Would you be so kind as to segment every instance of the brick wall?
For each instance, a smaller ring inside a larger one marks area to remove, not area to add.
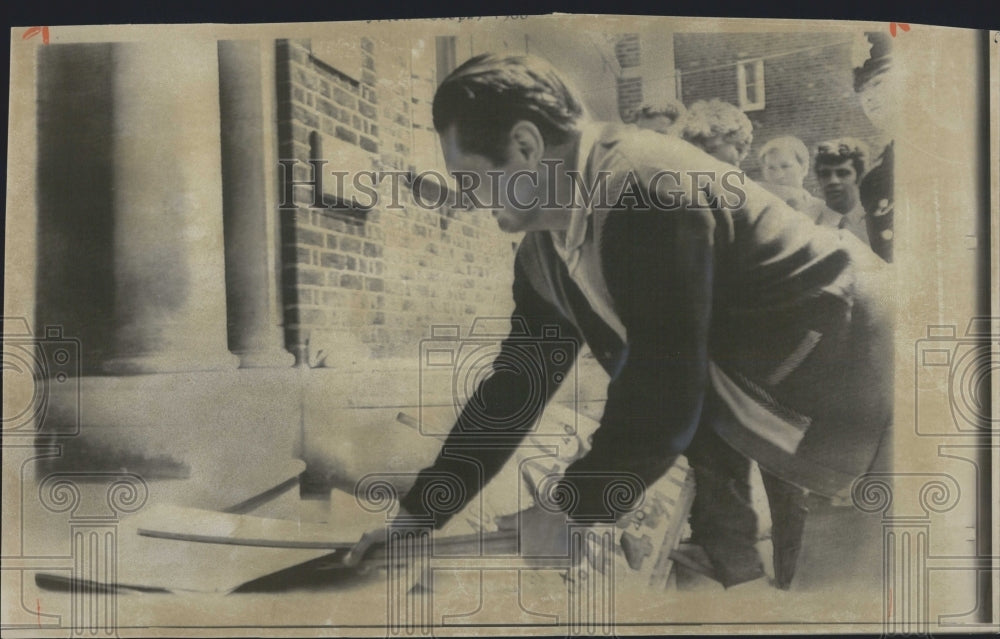
[[[639,71],[641,63],[641,43],[639,33],[622,34],[615,44],[614,50],[616,59],[622,71],[622,76],[617,79],[617,87],[618,113],[622,119],[628,119],[632,111],[640,106],[644,98],[643,89],[643,81]]]
[[[617,80],[619,116],[623,119],[629,118],[631,111],[639,107],[643,101],[643,86],[641,77],[624,77]]]
[[[615,53],[617,61],[622,68],[638,67],[641,63],[640,37],[638,33],[623,34],[614,45]]]
[[[865,116],[853,91],[850,34],[813,32],[800,34],[763,34],[675,33],[675,63],[682,73],[682,99],[686,106],[699,99],[719,98],[737,105],[736,60],[773,56],[764,60],[765,109],[746,113],[754,125],[754,141],[749,155],[742,165],[751,178],[758,179],[761,174],[756,152],[767,140],[780,135],[793,135],[800,138],[812,152],[816,144],[826,139],[845,136],[860,138],[872,145],[873,155],[878,155],[884,142]],[[811,169],[804,186],[819,193]],[[785,52],[795,52],[789,55],[777,55]]]
[[[379,357],[416,357],[419,339],[429,335],[432,323],[467,324],[477,315],[505,315],[511,311],[510,288],[513,266],[512,238],[498,231],[488,211],[456,211],[446,205],[433,209],[417,204],[408,187],[397,188],[394,207],[392,179],[378,183],[379,202],[369,209],[349,209],[343,203],[355,198],[365,204],[372,200],[352,188],[350,175],[341,189],[328,173],[322,181],[327,203],[340,202],[339,207],[314,207],[314,188],[302,185],[294,186],[291,205],[281,208],[283,278],[282,283],[286,344],[302,361],[309,343],[325,342],[334,361],[338,343],[361,342]],[[290,178],[298,182],[313,180],[311,158],[326,160],[325,170],[358,171],[401,170],[415,173],[440,166],[426,166],[437,153],[428,107],[436,84],[433,57],[416,66],[409,45],[359,38],[361,69],[336,69],[337,60],[314,58],[309,40],[281,40],[277,44],[279,151],[282,161],[295,160]]]

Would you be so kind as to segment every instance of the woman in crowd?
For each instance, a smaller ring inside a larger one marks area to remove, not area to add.
[[[748,117],[736,106],[718,99],[714,99],[707,101],[696,101],[689,108],[681,126],[681,137],[718,159],[738,167],[748,153],[753,139],[753,126]]]

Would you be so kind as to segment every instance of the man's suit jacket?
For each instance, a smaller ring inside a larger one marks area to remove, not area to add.
[[[820,227],[750,180],[741,184],[733,169],[681,140],[630,127],[607,125],[601,129],[583,167],[588,185],[606,171],[610,206],[598,202],[593,208],[587,240],[598,243],[605,281],[628,337],[626,344],[593,310],[553,247],[551,232],[528,232],[519,248],[515,262],[513,332],[503,344],[499,361],[528,363],[523,366],[500,365],[478,388],[455,425],[434,465],[422,472],[401,504],[411,513],[433,514],[439,526],[498,472],[528,432],[572,364],[572,357],[555,356],[569,340],[585,341],[610,377],[605,410],[588,454],[570,465],[564,479],[549,483],[542,492],[578,520],[611,520],[637,503],[643,489],[665,473],[690,442],[698,425],[714,428],[729,443],[784,479],[829,496],[843,490],[871,465],[891,422],[892,354],[889,296],[882,262],[849,232]],[[690,171],[716,175],[715,179],[696,177],[704,193],[690,193]],[[435,502],[431,494],[443,495],[441,478],[450,479],[451,503]],[[682,172],[681,189],[671,176],[655,178],[665,170]]]

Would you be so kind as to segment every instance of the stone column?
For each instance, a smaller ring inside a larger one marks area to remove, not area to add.
[[[218,45],[222,164],[223,212],[225,229],[225,271],[229,349],[240,358],[241,367],[291,367],[295,357],[284,349],[278,298],[278,281],[280,270],[278,259],[276,201],[277,144],[275,130],[275,64],[273,43],[248,40],[244,41],[220,41]]]
[[[177,41],[149,43],[123,43],[114,45],[112,56],[112,186],[114,301],[112,349],[102,368],[108,373],[119,374],[233,369],[239,361],[227,350],[220,138],[218,54],[215,41]]]

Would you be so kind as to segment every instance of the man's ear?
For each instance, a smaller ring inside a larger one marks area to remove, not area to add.
[[[539,164],[543,156],[545,148],[544,140],[538,127],[530,121],[524,120],[515,123],[510,132],[509,140],[511,153],[520,161],[530,165]]]

